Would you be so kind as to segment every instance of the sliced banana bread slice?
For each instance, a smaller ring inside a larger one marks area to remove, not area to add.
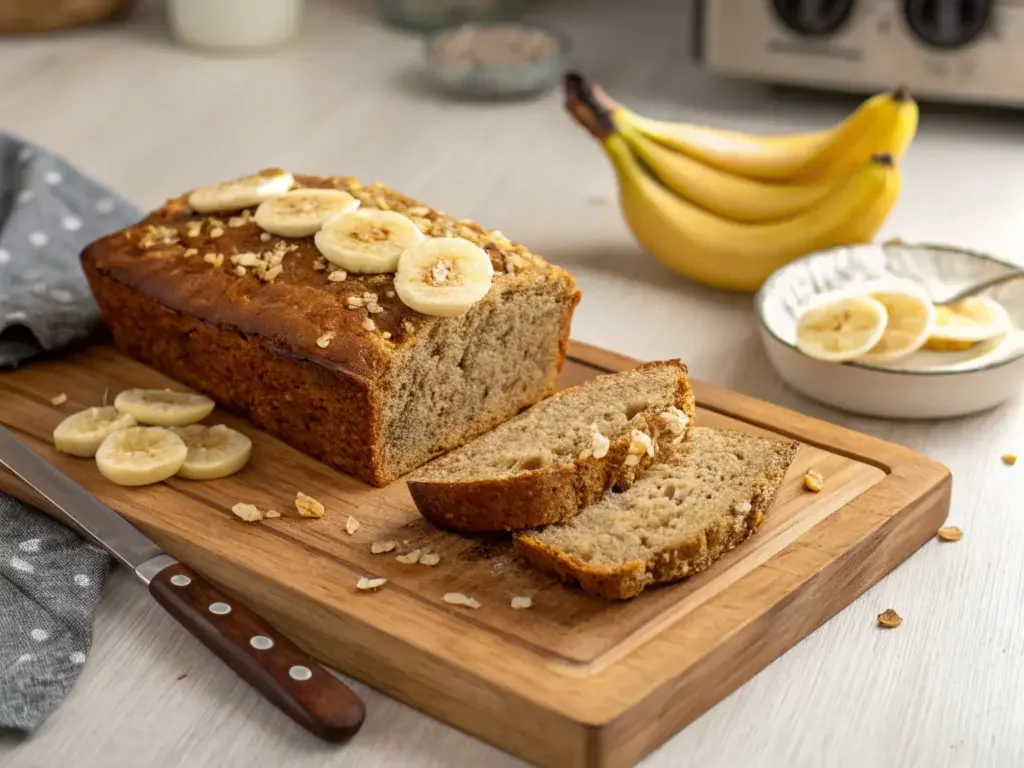
[[[701,571],[755,532],[769,509],[798,448],[797,441],[778,441],[736,431],[694,427],[690,441],[679,451],[647,469],[625,493],[611,494],[567,522],[516,536],[516,548],[531,564],[570,582],[577,582],[585,591],[606,599],[627,599],[640,593],[649,584],[680,580]]]
[[[548,398],[483,436],[425,466],[406,480],[420,514],[441,527],[464,531],[519,530],[567,520],[584,507],[599,500],[611,488],[627,489],[638,471],[675,445],[686,442],[696,409],[685,366],[676,360],[645,364],[623,373],[604,375]]]

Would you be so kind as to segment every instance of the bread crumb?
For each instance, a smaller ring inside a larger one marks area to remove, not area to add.
[[[1017,460],[1017,455],[1008,453],[1002,455],[1001,458],[1004,464],[1011,466],[1016,464]]]
[[[372,331],[376,329],[376,325],[374,321],[367,317],[362,324],[363,328],[368,331]]]
[[[345,526],[345,530],[349,535],[353,535],[357,532],[360,527],[360,524],[358,520],[351,516],[348,516]]]
[[[823,488],[823,477],[820,472],[812,469],[807,472],[802,480],[805,488],[810,491],[816,493],[820,492]]]
[[[455,592],[445,593],[443,597],[444,602],[455,605],[460,605],[473,609],[477,609],[482,606],[478,601],[461,593]]]
[[[385,331],[382,332],[382,337],[385,339],[390,339],[393,335],[389,332]]]
[[[189,258],[198,254],[198,249],[194,248],[186,248],[183,254],[184,258]]]
[[[224,230],[219,227],[214,227],[210,230],[209,234],[211,238],[218,238],[224,235]]]
[[[733,508],[736,513],[743,514],[747,514],[752,510],[752,506],[751,502],[747,501],[743,501],[735,504]]]
[[[954,526],[947,526],[939,529],[937,533],[939,538],[944,541],[954,542],[958,541],[962,538],[963,534],[962,530],[958,527]]]
[[[395,298],[397,293],[393,290],[387,290],[385,293],[386,297],[391,298]]]
[[[294,502],[300,516],[311,518],[322,518],[325,513],[325,509],[322,503],[315,499],[301,492],[298,492]]]
[[[894,628],[899,626],[903,619],[892,609],[888,609],[877,616],[878,625],[885,628]]]
[[[320,348],[327,348],[335,336],[336,335],[335,331],[327,331],[316,339],[316,345]]]
[[[341,282],[347,280],[347,272],[344,270],[334,270],[328,274],[327,279],[331,282]]]
[[[268,519],[279,518],[282,516],[280,512],[272,509],[269,509],[264,512],[264,517]]]
[[[260,235],[260,240],[265,243],[270,241],[272,239],[272,235],[268,232],[262,232]]]
[[[393,551],[398,545],[397,541],[391,540],[385,541],[376,541],[371,544],[371,554],[379,554]]]
[[[440,555],[436,553],[423,553],[419,559],[419,564],[427,566],[436,566],[440,561]]]
[[[55,396],[49,399],[53,406],[59,406],[64,404],[68,399],[66,394],[62,392]]]
[[[412,322],[408,321],[403,321],[403,328],[406,332],[411,334],[415,331],[415,327]]]
[[[283,267],[281,264],[277,264],[266,271],[262,276],[264,281],[269,283],[274,281],[283,271]]]
[[[244,277],[247,273],[247,271],[245,267],[239,265],[235,266],[233,271],[236,276],[240,277]]]
[[[387,578],[379,578],[361,577],[357,582],[356,587],[360,590],[375,590],[385,585],[387,582]]]
[[[532,598],[528,596],[514,596],[512,599],[510,604],[511,608],[517,610],[530,608],[532,605]]]
[[[220,268],[223,265],[224,255],[220,253],[211,252],[204,254],[204,261],[212,265],[216,268]]]
[[[256,522],[264,519],[265,515],[254,505],[246,503],[237,503],[230,509],[237,517],[247,522]]]
[[[405,564],[415,564],[420,561],[421,549],[415,549],[407,553],[399,555],[394,558],[399,562]]]
[[[364,301],[362,298],[355,296],[349,296],[346,300],[347,305],[349,309],[353,309],[362,308]]]

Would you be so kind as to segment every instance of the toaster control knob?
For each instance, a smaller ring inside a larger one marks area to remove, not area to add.
[[[905,0],[904,9],[907,26],[926,45],[938,48],[954,48],[964,46],[972,41],[985,30],[991,19],[993,0]]]
[[[804,36],[824,36],[835,32],[847,22],[854,8],[854,0],[771,0],[778,19],[789,29]]]

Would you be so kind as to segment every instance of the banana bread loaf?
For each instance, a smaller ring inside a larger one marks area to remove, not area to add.
[[[353,178],[296,176],[270,168],[260,174],[171,199],[137,225],[102,238],[86,248],[81,259],[92,290],[117,345],[127,353],[206,394],[296,448],[379,487],[475,437],[552,393],[566,354],[571,318],[580,296],[572,276],[508,240],[473,223],[456,220],[376,183],[364,187]],[[355,206],[364,218],[380,211],[401,213],[422,233],[435,267],[396,265],[402,248],[364,248],[375,237],[389,237],[390,220],[351,220],[318,249],[313,234],[326,232],[329,215],[352,214]],[[466,299],[460,275],[479,289],[466,306],[454,308],[445,291]],[[480,254],[472,270],[458,271],[467,250]],[[304,189],[338,190],[352,196],[323,193],[315,200]],[[365,251],[347,263],[343,256],[354,249]],[[410,274],[396,287],[395,269]],[[436,261],[439,251],[452,254],[448,261]]]

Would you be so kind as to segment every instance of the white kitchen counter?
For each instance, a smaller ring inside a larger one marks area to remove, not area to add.
[[[557,92],[532,103],[486,105],[440,101],[418,87],[418,40],[380,27],[366,5],[320,0],[311,8],[302,45],[265,58],[235,59],[201,56],[168,43],[158,8],[139,14],[129,26],[0,44],[0,125],[54,149],[145,207],[198,183],[214,182],[267,166],[378,179],[459,216],[477,219],[575,271],[584,291],[573,337],[643,359],[682,357],[695,376],[914,448],[952,467],[954,484],[950,521],[966,531],[959,544],[929,543],[885,580],[648,758],[647,768],[763,766],[915,767],[1024,765],[1024,566],[1024,465],[1002,466],[999,453],[1024,450],[1024,399],[973,419],[911,425],[855,418],[815,405],[788,390],[770,370],[757,338],[750,297],[724,295],[687,284],[640,252],[620,219],[612,170],[595,143],[563,112]],[[30,738],[0,737],[2,768],[145,766],[338,766],[511,766],[523,763],[356,683],[369,708],[366,724],[356,739],[340,748],[317,742],[264,701],[157,607],[130,575],[118,569],[109,581],[96,624],[94,646],[81,679],[59,710]],[[557,20],[574,35],[580,65],[614,95],[645,113],[756,130],[810,129],[829,125],[854,107],[855,99],[774,94],[765,88],[713,80],[687,63],[688,19],[679,2],[625,4],[609,0],[550,0]],[[976,111],[965,115],[924,105],[919,136],[904,163],[903,195],[883,235],[961,244],[1024,258],[1024,117]],[[879,631],[874,616],[892,606],[905,618],[899,630]]]

